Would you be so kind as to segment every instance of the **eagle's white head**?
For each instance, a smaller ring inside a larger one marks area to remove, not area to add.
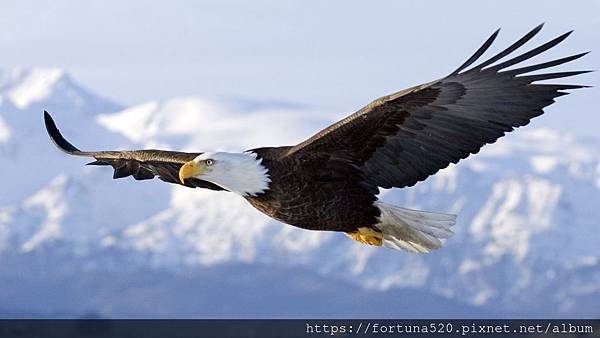
[[[196,178],[213,183],[225,189],[243,196],[254,196],[268,189],[268,186],[271,181],[266,167],[261,164],[262,160],[257,158],[257,154],[252,152],[235,153],[221,152],[208,152],[200,155],[193,160],[186,163],[180,168],[179,177],[182,183],[189,178]]]

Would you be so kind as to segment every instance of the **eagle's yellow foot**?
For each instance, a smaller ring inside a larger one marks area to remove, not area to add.
[[[380,246],[382,245],[383,235],[380,231],[374,229],[369,227],[360,227],[356,230],[358,231],[350,232],[345,233],[352,239],[367,245]]]

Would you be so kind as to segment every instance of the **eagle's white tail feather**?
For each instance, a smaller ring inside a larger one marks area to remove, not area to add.
[[[455,233],[449,228],[456,223],[456,215],[449,214],[435,213],[408,209],[395,206],[377,201],[375,204],[381,211],[379,222],[376,226],[383,234],[383,246],[395,249],[402,249],[407,251],[424,253],[441,247],[443,243],[439,240],[450,237]]]

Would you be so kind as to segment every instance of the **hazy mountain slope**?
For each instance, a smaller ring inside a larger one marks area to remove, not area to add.
[[[470,317],[499,315],[497,311],[490,312],[417,289],[403,289],[383,291],[367,290],[347,281],[320,275],[306,269],[256,264],[227,263],[211,267],[198,267],[174,273],[167,270],[143,268],[132,262],[125,263],[118,269],[107,269],[103,267],[92,267],[84,260],[66,255],[42,255],[30,254],[4,257],[0,272],[0,298],[4,304],[13,304],[13,311],[0,311],[2,317],[42,316],[47,317],[104,317],[147,318],[329,318],[349,317],[408,318],[466,316]],[[99,251],[107,263],[111,259],[109,251]],[[56,266],[61,268],[39,270],[37,265]],[[127,258],[121,257],[120,262],[127,262]]]
[[[19,180],[8,180],[0,211],[0,255],[72,254],[96,269],[112,271],[129,271],[132,265],[180,274],[197,269],[223,269],[222,279],[235,275],[226,266],[247,266],[250,274],[273,269],[273,275],[248,280],[249,284],[279,279],[287,292],[294,292],[293,279],[282,278],[282,271],[304,271],[326,281],[340,281],[365,292],[395,293],[406,288],[433,295],[432,304],[443,298],[458,309],[466,302],[490,313],[569,316],[597,316],[600,297],[600,276],[598,222],[600,215],[600,140],[580,141],[557,132],[526,127],[485,148],[480,154],[449,168],[412,188],[383,191],[380,197],[387,202],[418,209],[459,213],[456,235],[447,241],[444,249],[424,256],[359,245],[340,234],[303,231],[268,219],[234,194],[187,189],[155,181],[136,182],[130,179],[113,181],[111,169],[82,167],[84,160],[68,158],[51,148],[42,124],[41,111],[18,110],[10,90],[0,91],[10,105],[0,105],[0,114],[10,133],[9,143],[0,141],[0,149],[11,149],[1,155],[21,177],[32,177],[23,188]],[[153,147],[190,150],[241,150],[266,145],[294,144],[330,123],[334,119],[304,107],[291,104],[185,98],[148,103],[112,113],[107,101],[89,96],[84,101],[97,108],[79,111],[74,99],[64,110],[54,106],[57,123],[68,139],[81,148],[132,148]],[[387,302],[391,309],[401,309],[407,300],[400,296]],[[26,137],[13,127],[17,123],[30,126],[30,137]],[[322,283],[302,275],[298,282],[309,285]],[[434,313],[436,307],[427,302],[420,313]],[[34,163],[42,163],[43,171],[28,173]],[[112,260],[105,259],[106,251],[115,252]],[[202,277],[196,277],[200,289],[204,284]],[[108,309],[103,314],[124,313]],[[57,97],[51,89],[45,97]],[[558,104],[569,104],[567,96]],[[342,304],[342,296],[331,296]],[[234,305],[234,298],[222,300]]]
[[[0,164],[0,174],[3,193],[0,196],[0,205],[20,200],[33,193],[43,185],[48,183],[48,178],[62,172],[77,172],[81,169],[69,170],[66,159],[57,157],[45,134],[44,127],[41,123],[43,110],[49,110],[59,119],[68,118],[71,122],[62,129],[71,135],[93,139],[101,134],[106,135],[106,131],[95,123],[94,116],[100,113],[113,112],[120,109],[119,105],[89,92],[73,81],[69,75],[58,69],[15,69],[11,71],[0,71]],[[110,145],[114,146],[123,141],[122,137],[113,134]]]

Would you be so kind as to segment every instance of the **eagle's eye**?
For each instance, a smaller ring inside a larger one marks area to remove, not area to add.
[[[210,159],[208,159],[204,161],[206,166],[212,166],[214,164],[214,160]]]

